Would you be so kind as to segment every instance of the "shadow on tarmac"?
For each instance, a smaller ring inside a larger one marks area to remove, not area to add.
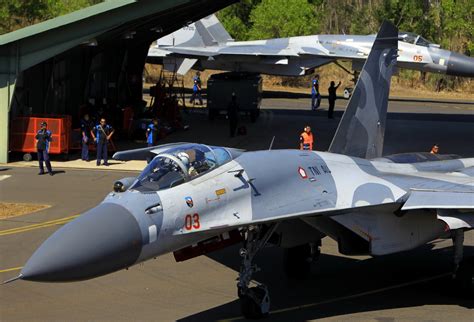
[[[366,312],[415,307],[427,305],[456,305],[469,309],[474,309],[474,300],[456,294],[450,275],[452,257],[451,248],[431,250],[432,244],[412,251],[362,260],[323,254],[313,268],[313,274],[306,280],[290,280],[285,276],[282,268],[283,250],[275,247],[262,250],[257,257],[256,263],[262,270],[253,277],[268,286],[272,303],[269,319],[279,321],[304,321],[322,318],[335,317],[341,318],[346,315]],[[179,321],[193,321],[242,320],[239,301],[235,300],[226,304],[187,317]],[[240,260],[238,253],[239,245],[208,255],[212,259],[237,271],[239,270]],[[474,256],[474,247],[465,245],[465,256]],[[380,318],[384,318],[382,312]]]

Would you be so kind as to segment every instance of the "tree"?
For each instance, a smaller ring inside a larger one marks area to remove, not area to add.
[[[249,39],[260,39],[277,38],[315,34],[319,29],[319,18],[316,14],[314,6],[305,0],[264,0],[254,8],[250,14],[250,20],[252,24],[249,34]]]
[[[251,26],[250,19],[250,14],[254,7],[259,4],[262,0],[242,0],[237,3],[226,8],[218,12],[217,16],[231,36],[237,40],[248,40],[249,35],[248,34]]]
[[[0,34],[6,33],[18,29],[46,20],[95,4],[102,2],[102,0],[24,0],[20,1],[16,0],[2,0],[0,3]]]

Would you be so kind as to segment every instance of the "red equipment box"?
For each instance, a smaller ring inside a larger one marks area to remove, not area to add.
[[[71,130],[71,115],[49,115],[44,117],[38,116],[24,116],[15,118],[11,123],[10,138],[10,150],[16,152],[22,152],[27,153],[36,152],[36,134],[41,128],[40,124],[44,121],[47,123],[47,127],[52,133],[52,140],[49,151],[50,154],[67,154],[69,149],[69,138]]]

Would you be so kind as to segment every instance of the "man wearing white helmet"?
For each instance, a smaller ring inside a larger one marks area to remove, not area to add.
[[[182,163],[183,163],[187,170],[188,175],[191,177],[198,175],[198,173],[194,167],[190,165],[190,159],[189,155],[185,152],[179,152],[177,155],[178,159],[180,159]]]

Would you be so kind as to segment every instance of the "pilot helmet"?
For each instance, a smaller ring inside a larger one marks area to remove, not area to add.
[[[182,163],[187,167],[189,166],[190,158],[189,160],[189,155],[187,153],[183,152],[179,152],[177,155],[178,159],[181,160]]]

